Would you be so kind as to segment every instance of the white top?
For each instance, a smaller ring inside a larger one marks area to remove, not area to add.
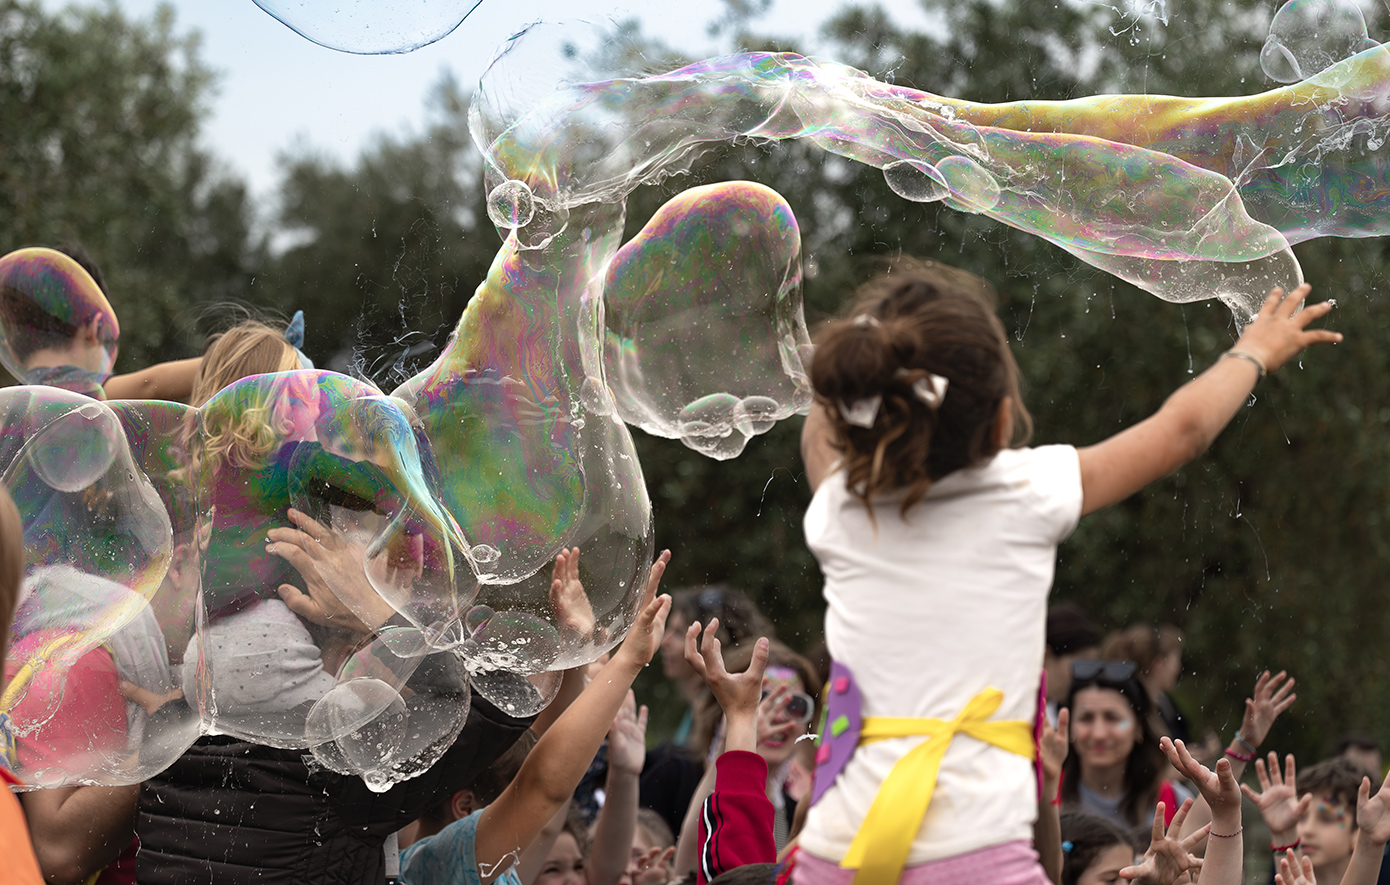
[[[875,502],[876,530],[863,503],[848,491],[843,470],[831,473],[816,492],[804,519],[806,539],[825,576],[826,638],[832,658],[850,668],[863,695],[863,715],[953,719],[976,694],[991,686],[1003,691],[1004,701],[992,719],[1034,721],[1044,649],[1046,605],[1054,574],[1057,546],[1075,528],[1081,512],[1082,494],[1078,455],[1071,446],[1003,450],[983,467],[956,471],[933,484],[926,498],[901,518],[900,499]],[[933,798],[908,859],[909,865],[935,860],[1031,836],[1038,794],[1031,761],[962,734],[954,739],[945,756]],[[843,859],[881,784],[899,758],[923,739],[902,737],[860,746],[834,785],[810,811],[799,845],[819,858]]]

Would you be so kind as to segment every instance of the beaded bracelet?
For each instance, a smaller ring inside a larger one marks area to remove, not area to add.
[[[1208,831],[1208,835],[1217,838],[1233,838],[1240,835],[1243,831],[1243,824],[1234,833],[1228,834],[1221,834],[1211,830]]]
[[[1235,734],[1234,739],[1246,748],[1252,755],[1258,752],[1258,749],[1247,741],[1239,729]]]
[[[1237,751],[1230,748],[1225,748],[1225,755],[1229,756],[1239,761],[1248,762],[1254,758],[1254,753],[1246,754],[1242,754]]]
[[[1301,837],[1290,844],[1282,846],[1275,846],[1271,841],[1271,851],[1275,853],[1283,853],[1287,851],[1297,849],[1301,844]]]

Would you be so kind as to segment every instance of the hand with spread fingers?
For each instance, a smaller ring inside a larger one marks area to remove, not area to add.
[[[1293,704],[1297,697],[1293,691],[1296,681],[1283,670],[1272,676],[1267,669],[1257,679],[1254,696],[1245,700],[1246,707],[1240,731],[1241,737],[1253,747],[1258,748],[1267,736],[1275,720]]]
[[[780,686],[765,699],[762,694],[763,677],[770,654],[770,644],[766,638],[757,639],[749,667],[741,674],[729,674],[724,666],[721,645],[717,635],[719,620],[715,618],[710,621],[698,646],[696,641],[702,630],[698,621],[690,626],[685,637],[685,658],[695,672],[703,678],[725,715],[727,724],[726,749],[753,750],[757,745],[759,723],[770,724],[777,704],[786,702],[784,687]]]
[[[1296,784],[1296,771],[1295,756],[1287,754],[1284,770],[1280,770],[1277,754],[1270,752],[1268,756],[1268,764],[1263,760],[1256,760],[1255,766],[1260,789],[1258,793],[1248,785],[1241,784],[1241,792],[1254,803],[1271,831],[1273,844],[1278,845],[1292,844],[1297,841],[1297,823],[1312,802],[1313,796],[1308,794],[1299,799]]]
[[[378,593],[366,576],[363,549],[347,541],[342,534],[324,526],[306,514],[291,508],[287,513],[295,528],[279,527],[270,530],[266,551],[284,559],[298,571],[305,582],[307,593],[289,584],[282,584],[276,591],[291,611],[309,621],[323,626],[345,628],[361,634],[371,634],[395,614],[395,610]]]
[[[1233,350],[1253,356],[1266,372],[1273,372],[1310,345],[1320,343],[1338,343],[1344,336],[1327,330],[1307,328],[1314,322],[1326,316],[1336,306],[1330,300],[1308,305],[1304,303],[1312,288],[1310,284],[1304,283],[1286,295],[1283,289],[1276,288],[1272,290],[1256,316],[1244,329]]]
[[[1163,802],[1158,803],[1154,815],[1151,842],[1140,863],[1121,869],[1118,876],[1145,885],[1173,885],[1177,881],[1191,882],[1190,875],[1201,870],[1204,861],[1193,852],[1207,836],[1210,827],[1204,827],[1180,840],[1178,836],[1193,805],[1193,799],[1187,799],[1179,808],[1168,827],[1164,827],[1165,807]]]
[[[1309,858],[1297,856],[1292,849],[1287,849],[1285,856],[1279,858],[1279,869],[1275,876],[1276,885],[1317,885],[1312,862]]]

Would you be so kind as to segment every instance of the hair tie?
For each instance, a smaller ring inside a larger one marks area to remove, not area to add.
[[[842,400],[837,401],[838,408],[841,416],[848,424],[866,429],[873,428],[882,399],[881,394],[870,397],[854,401],[848,405]]]
[[[934,409],[939,408],[949,386],[949,378],[929,372],[925,378],[919,378],[911,383],[914,394],[918,399],[929,407]],[[896,377],[903,378],[913,374],[906,369],[901,368],[896,371]]]
[[[1070,854],[1075,847],[1073,842],[1069,841],[1064,841],[1060,844],[1064,853]]]
[[[855,316],[852,321],[854,326],[859,328],[880,327],[882,323],[875,317],[866,313],[862,313]]]

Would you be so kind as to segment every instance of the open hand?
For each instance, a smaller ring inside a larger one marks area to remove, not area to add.
[[[618,771],[635,777],[641,774],[645,762],[646,748],[646,729],[649,709],[644,705],[638,710],[633,693],[630,689],[608,732],[608,755],[610,767]]]
[[[1375,796],[1370,797],[1370,778],[1364,778],[1358,792],[1357,813],[1358,839],[1359,838],[1383,847],[1390,839],[1390,775],[1389,773]]]
[[[1294,833],[1298,822],[1312,801],[1313,797],[1310,793],[1299,799],[1296,787],[1296,772],[1295,757],[1291,754],[1287,755],[1284,771],[1280,771],[1277,754],[1272,752],[1268,754],[1269,762],[1267,768],[1265,761],[1257,759],[1255,765],[1260,790],[1257,794],[1249,785],[1241,784],[1241,792],[1255,803],[1271,832],[1276,835],[1290,835]]]
[[[1311,290],[1311,284],[1304,283],[1287,295],[1279,287],[1272,290],[1257,315],[1244,329],[1234,349],[1253,355],[1263,363],[1267,371],[1272,372],[1312,344],[1341,342],[1343,334],[1319,329],[1310,331],[1307,326],[1329,313],[1334,305],[1330,301],[1304,306],[1305,300]]]
[[[1056,728],[1051,727],[1044,719],[1042,727],[1039,748],[1044,779],[1049,783],[1055,784],[1060,780],[1062,769],[1069,752],[1069,709],[1063,708],[1058,711],[1058,719]]]
[[[578,569],[580,550],[576,547],[569,550],[560,550],[555,559],[549,598],[556,615],[561,633],[586,643],[594,634],[595,620],[592,608],[580,579]]]
[[[1179,840],[1178,836],[1193,804],[1193,799],[1187,799],[1175,814],[1170,825],[1165,829],[1164,824],[1165,806],[1163,802],[1157,803],[1153,823],[1151,843],[1141,862],[1119,870],[1120,877],[1149,885],[1172,885],[1184,873],[1199,871],[1203,860],[1193,854],[1193,850],[1208,835],[1210,824]]]
[[[717,636],[720,620],[712,618],[705,630],[697,652],[696,640],[702,629],[698,622],[691,624],[686,634],[684,657],[691,667],[705,682],[727,717],[734,718],[752,716],[758,709],[762,696],[762,679],[769,657],[769,641],[762,637],[756,643],[749,667],[742,674],[729,674],[724,666],[721,644]]]
[[[1289,708],[1298,697],[1293,692],[1295,680],[1288,676],[1284,670],[1273,676],[1266,670],[1258,677],[1253,698],[1245,699],[1246,708],[1241,727],[1241,734],[1250,745],[1257,747],[1263,742],[1277,717]]]
[[[282,584],[276,591],[291,611],[309,621],[323,626],[345,628],[357,633],[366,634],[373,632],[394,615],[395,611],[370,583],[365,573],[363,547],[348,543],[341,533],[327,528],[306,514],[291,508],[287,514],[297,528],[277,527],[270,530],[266,551],[284,559],[299,572],[306,585],[307,593],[289,584]]]
[[[641,853],[634,853],[629,863],[624,880],[634,885],[665,885],[671,878],[669,868],[676,850],[674,846],[664,849],[658,846]]]
[[[1226,816],[1232,815],[1239,821],[1241,792],[1233,774],[1229,760],[1224,757],[1216,762],[1215,772],[1193,758],[1182,740],[1175,741],[1165,736],[1160,742],[1161,748],[1175,769],[1194,783],[1211,808],[1214,820],[1219,822]]]
[[[1279,861],[1279,871],[1275,877],[1276,885],[1316,885],[1312,861],[1305,856],[1301,858],[1290,848]]]

